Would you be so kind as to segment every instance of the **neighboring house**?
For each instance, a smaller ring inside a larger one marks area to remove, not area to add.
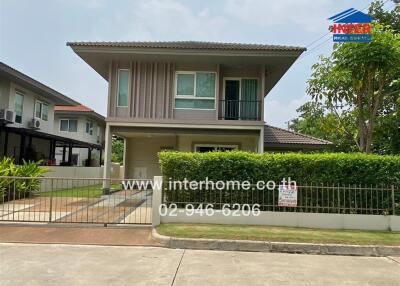
[[[64,105],[55,105],[54,128],[54,134],[65,137],[81,141],[87,142],[93,145],[103,146],[105,125],[105,118],[91,109],[83,105],[72,106]],[[75,146],[72,151],[72,159],[73,165],[80,166],[99,166],[102,159],[102,148],[90,148]],[[55,156],[57,164],[61,164],[66,161],[66,146],[56,148]]]
[[[310,151],[323,150],[332,144],[331,142],[291,131],[268,125],[265,125],[264,132],[264,152],[276,152],[299,151]]]
[[[67,146],[68,155],[64,159],[63,165],[72,165],[72,152],[68,152],[76,147],[93,148],[101,149],[102,147],[100,143],[89,141],[84,138],[70,138],[54,133],[55,111],[54,113],[55,105],[79,105],[79,103],[1,62],[0,63],[0,158],[5,156],[14,158],[16,163],[20,163],[24,160],[43,160],[43,165],[55,165],[55,152],[58,146]]]
[[[265,126],[264,119],[264,98],[305,49],[300,47],[268,45],[197,42],[76,42],[67,44],[108,82],[108,105],[105,144],[105,177],[109,177],[111,152],[111,139],[113,134],[125,138],[125,178],[149,178],[160,173],[157,153],[163,149],[200,152],[236,149],[264,153]]]

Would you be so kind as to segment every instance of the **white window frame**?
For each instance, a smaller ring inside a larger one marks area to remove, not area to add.
[[[174,99],[173,103],[174,109],[183,110],[216,110],[217,90],[217,80],[218,82],[217,72],[213,71],[206,71],[200,70],[202,71],[176,71],[175,73],[174,94]],[[213,97],[196,97],[196,90],[197,78],[196,73],[211,73],[215,74],[215,88],[214,86],[215,93],[214,91],[215,96]],[[185,96],[186,95],[177,95],[177,86],[178,74],[190,74],[194,75],[194,94],[193,96],[189,95]],[[214,106],[212,109],[198,108],[179,108],[175,106],[175,100],[177,99],[191,99],[210,100],[214,100]]]
[[[17,124],[22,124],[23,122],[23,112],[24,108],[23,107],[25,98],[25,94],[22,92],[18,90],[15,90],[14,101],[14,106],[15,118],[14,123]],[[21,108],[22,106],[21,115],[21,122],[16,122],[16,117],[17,115],[15,107],[16,97],[16,95],[18,95],[22,96],[22,104]]]
[[[87,120],[85,126],[85,133],[91,136],[95,135],[94,134],[94,123],[91,121]],[[89,133],[87,130],[87,124],[89,124]],[[90,134],[90,131],[92,131],[92,134]]]
[[[238,144],[216,144],[198,143],[199,144],[194,144],[194,152],[198,152],[197,149],[197,147],[211,147],[216,148],[220,147],[227,148],[232,148],[236,150],[240,149]]]
[[[59,124],[59,132],[70,133],[77,133],[78,131],[78,120],[73,118],[61,118]],[[70,121],[72,121],[73,120],[77,122],[77,127],[76,131],[70,131]],[[68,121],[68,126],[67,131],[61,130],[61,121]]]
[[[34,113],[34,117],[40,119],[44,121],[48,121],[49,117],[49,104],[43,101],[37,99],[35,100]],[[43,119],[43,106],[46,105],[48,109],[47,108],[48,112],[47,115],[47,119]],[[40,113],[40,117],[37,117],[36,114],[37,103],[39,103],[41,106]]]
[[[118,69],[117,82],[117,86],[116,103],[116,107],[126,108],[129,106],[130,98],[130,90],[131,74],[130,69]],[[127,105],[119,105],[119,92],[120,86],[119,82],[120,76],[120,71],[127,71],[128,73],[128,78],[127,101]]]
[[[255,77],[224,77],[223,80],[223,89],[222,100],[225,101],[226,83],[227,80],[235,81],[239,81],[239,119],[241,115],[241,106],[240,102],[242,99],[241,85],[242,79],[253,79],[257,80],[257,101],[259,97],[259,78]]]

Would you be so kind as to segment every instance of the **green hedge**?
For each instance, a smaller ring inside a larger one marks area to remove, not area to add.
[[[315,154],[288,153],[282,154],[275,153],[257,154],[237,151],[232,152],[189,153],[167,151],[159,154],[162,173],[165,180],[187,180],[202,181],[207,177],[211,181],[246,180],[255,183],[259,181],[274,181],[277,185],[284,178],[290,178],[303,186],[307,185],[312,187],[302,187],[298,195],[298,209],[277,207],[278,190],[195,190],[167,189],[164,195],[165,203],[176,203],[180,208],[190,203],[197,207],[200,203],[207,204],[213,204],[215,209],[221,208],[223,204],[261,204],[261,210],[286,211],[347,213],[370,214],[392,214],[392,201],[391,190],[370,190],[369,186],[390,188],[390,185],[395,185],[396,214],[400,214],[400,156],[386,156],[359,154],[325,153]],[[320,185],[334,187],[334,188],[321,188]]]
[[[202,180],[206,177],[213,180],[234,180],[267,181],[271,180],[278,182],[289,177],[297,182],[311,184],[334,184],[389,185],[393,184],[400,185],[400,156],[369,155],[358,153],[349,154],[339,153],[317,153],[313,154],[291,153],[273,153],[257,154],[238,151],[229,152],[189,153],[167,151],[159,153],[162,174],[165,179],[171,179],[181,180],[185,177],[189,180]]]

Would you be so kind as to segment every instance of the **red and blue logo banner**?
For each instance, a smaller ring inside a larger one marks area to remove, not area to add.
[[[327,19],[334,22],[331,28],[333,35],[333,42],[371,42],[371,23],[373,18],[367,14],[364,13],[353,8],[350,8]]]

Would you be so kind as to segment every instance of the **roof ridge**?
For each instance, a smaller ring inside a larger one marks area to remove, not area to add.
[[[79,105],[55,105],[54,111],[57,113],[68,112],[87,113],[93,114],[94,115],[100,117],[105,120],[105,117],[93,109],[86,106],[86,105],[81,104]],[[85,109],[86,110],[79,109],[80,107],[84,107]]]
[[[315,140],[328,144],[333,144],[330,141],[314,137],[310,135],[299,133],[294,131],[281,128],[267,124],[264,125],[267,127],[268,127],[272,128],[286,132],[287,132],[300,136],[311,139]]]
[[[249,43],[231,42],[203,41],[186,40],[180,41],[86,41],[66,42],[67,46],[77,46],[104,45],[113,46],[134,45],[143,46],[147,45],[155,47],[155,46],[160,45],[160,46],[165,45],[165,46],[161,48],[175,48],[171,46],[167,47],[167,45],[201,45],[214,45],[214,47],[201,47],[205,49],[209,48],[216,49],[220,46],[220,48],[234,49],[235,48],[244,50],[249,49],[279,49],[294,50],[303,51],[307,49],[299,46],[291,46],[272,44]],[[190,49],[202,48],[193,46],[191,47],[179,47],[182,48],[192,48]]]

